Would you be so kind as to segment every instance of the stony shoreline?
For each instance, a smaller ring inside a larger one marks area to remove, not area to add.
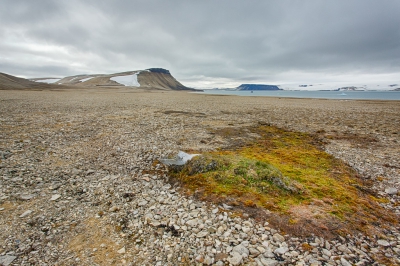
[[[0,91],[0,265],[281,265],[400,265],[400,228],[392,228],[381,235],[365,236],[360,234],[343,236],[330,240],[315,236],[304,238],[294,237],[278,231],[267,223],[258,225],[253,219],[232,215],[229,206],[218,206],[198,201],[180,193],[178,187],[169,185],[166,170],[157,160],[182,150],[205,151],[229,146],[243,138],[258,137],[250,134],[230,139],[211,132],[225,128],[239,128],[260,124],[269,124],[288,129],[317,134],[328,142],[325,150],[351,165],[365,178],[373,181],[376,193],[386,198],[385,208],[400,215],[399,197],[400,181],[400,131],[400,104],[395,101],[356,101],[200,95],[181,92],[144,91],[123,89],[101,90],[84,89],[53,91]]]

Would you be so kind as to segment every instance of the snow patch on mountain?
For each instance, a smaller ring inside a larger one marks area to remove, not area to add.
[[[140,72],[135,73],[130,75],[120,76],[116,76],[109,79],[115,81],[123,85],[128,86],[140,87],[140,85],[138,81],[137,76]]]
[[[58,78],[52,78],[48,79],[41,79],[37,80],[39,79],[33,80],[33,81],[45,83],[52,84],[50,83],[55,83],[61,79]]]
[[[83,82],[87,81],[95,77],[87,77],[89,78],[85,78],[79,81]]]

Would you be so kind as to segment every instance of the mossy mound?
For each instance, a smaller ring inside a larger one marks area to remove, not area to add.
[[[185,165],[172,167],[171,171],[176,174],[179,173],[180,179],[187,183],[191,183],[195,186],[203,186],[208,187],[209,192],[232,194],[238,190],[242,193],[250,192],[253,193],[266,193],[278,190],[282,193],[301,193],[301,189],[298,183],[284,176],[280,170],[268,163],[257,160],[251,159],[238,155],[219,155],[211,153],[195,157]]]
[[[355,230],[365,232],[371,232],[396,223],[396,217],[382,208],[378,203],[384,201],[371,193],[368,182],[359,177],[353,169],[343,162],[324,152],[321,148],[322,143],[312,136],[304,133],[287,131],[271,126],[263,126],[254,130],[262,137],[242,147],[231,150],[210,152],[194,158],[185,165],[170,168],[170,175],[183,184],[184,188],[202,199],[217,202],[225,202],[239,208],[246,208],[251,207],[260,210],[253,212],[255,218],[266,209],[275,215],[268,220],[275,220],[277,226],[286,231],[297,230],[299,234],[315,233],[324,235],[328,232],[347,233]]]

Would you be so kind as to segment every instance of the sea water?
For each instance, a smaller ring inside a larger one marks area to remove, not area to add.
[[[400,91],[297,91],[287,90],[265,91],[239,91],[217,90],[204,90],[203,94],[229,95],[248,96],[262,96],[277,97],[300,98],[309,98],[332,99],[357,100],[400,100]]]

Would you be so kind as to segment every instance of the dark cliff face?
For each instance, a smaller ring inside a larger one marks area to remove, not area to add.
[[[141,85],[141,87],[147,87],[159,89],[183,90],[194,90],[183,85],[172,76],[168,70],[162,69],[156,69],[156,71],[152,71],[148,69],[150,71],[143,71],[138,74],[138,81]]]
[[[250,91],[257,90],[281,90],[280,88],[275,85],[271,85],[255,84],[243,84],[238,87],[237,86],[237,90],[252,90]]]
[[[147,69],[147,70],[153,73],[159,73],[166,74],[170,74],[169,70],[168,70],[161,68],[151,68]]]

